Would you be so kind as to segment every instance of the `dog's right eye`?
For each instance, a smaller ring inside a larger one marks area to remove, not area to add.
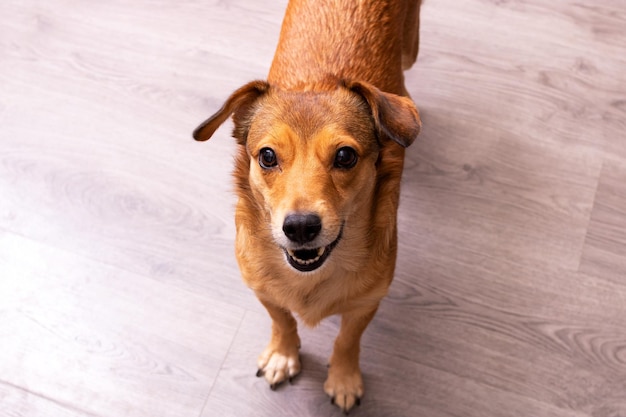
[[[341,147],[337,152],[335,158],[334,165],[336,168],[349,169],[355,166],[358,160],[358,156],[356,152],[353,148],[349,147]]]
[[[269,169],[277,166],[277,158],[275,152],[270,148],[265,147],[261,149],[259,153],[259,163],[261,167],[265,169]]]

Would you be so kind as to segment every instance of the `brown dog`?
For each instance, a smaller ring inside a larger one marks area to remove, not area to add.
[[[270,343],[258,359],[258,376],[264,375],[272,388],[300,373],[299,340],[294,312],[305,324],[313,326],[329,315],[342,314],[341,329],[336,341],[324,390],[344,412],[359,403],[364,390],[358,361],[361,335],[373,317],[393,278],[397,246],[396,217],[405,147],[409,146],[419,133],[421,124],[417,110],[405,90],[402,70],[411,66],[417,57],[420,0],[291,0],[286,11],[278,46],[267,81],[254,81],[234,92],[219,111],[196,129],[194,139],[204,141],[232,114],[239,148],[234,174],[239,198],[236,210],[236,254],[244,281],[253,289],[273,320]]]

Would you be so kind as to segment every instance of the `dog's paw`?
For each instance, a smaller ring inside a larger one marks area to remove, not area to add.
[[[337,366],[331,366],[324,387],[325,392],[331,397],[331,403],[336,405],[347,414],[352,407],[356,405],[360,405],[360,401],[363,394],[363,383],[361,373],[359,369],[348,371]]]
[[[258,357],[258,368],[257,377],[264,376],[270,385],[270,389],[274,390],[281,383],[288,379],[291,382],[293,378],[299,374],[301,367],[297,346],[287,349],[280,350],[270,346]]]

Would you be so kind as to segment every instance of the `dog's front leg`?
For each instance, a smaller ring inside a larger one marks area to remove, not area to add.
[[[378,305],[370,309],[354,311],[343,314],[340,331],[335,341],[334,348],[329,364],[328,376],[324,386],[325,392],[331,397],[331,401],[347,413],[355,404],[359,406],[363,391],[363,382],[359,365],[360,343],[361,336],[365,329],[376,313]]]
[[[272,318],[272,333],[270,342],[258,359],[258,369],[257,376],[264,376],[269,383],[271,389],[275,389],[279,384],[287,379],[291,380],[294,377],[299,373],[301,368],[299,356],[300,340],[297,331],[297,323],[292,314],[287,310],[281,308],[265,300],[261,299],[260,300]]]

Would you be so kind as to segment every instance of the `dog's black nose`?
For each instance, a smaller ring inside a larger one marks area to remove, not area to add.
[[[316,238],[322,228],[321,219],[317,214],[291,214],[286,217],[283,224],[283,232],[290,240],[299,244],[302,244],[310,242]]]

